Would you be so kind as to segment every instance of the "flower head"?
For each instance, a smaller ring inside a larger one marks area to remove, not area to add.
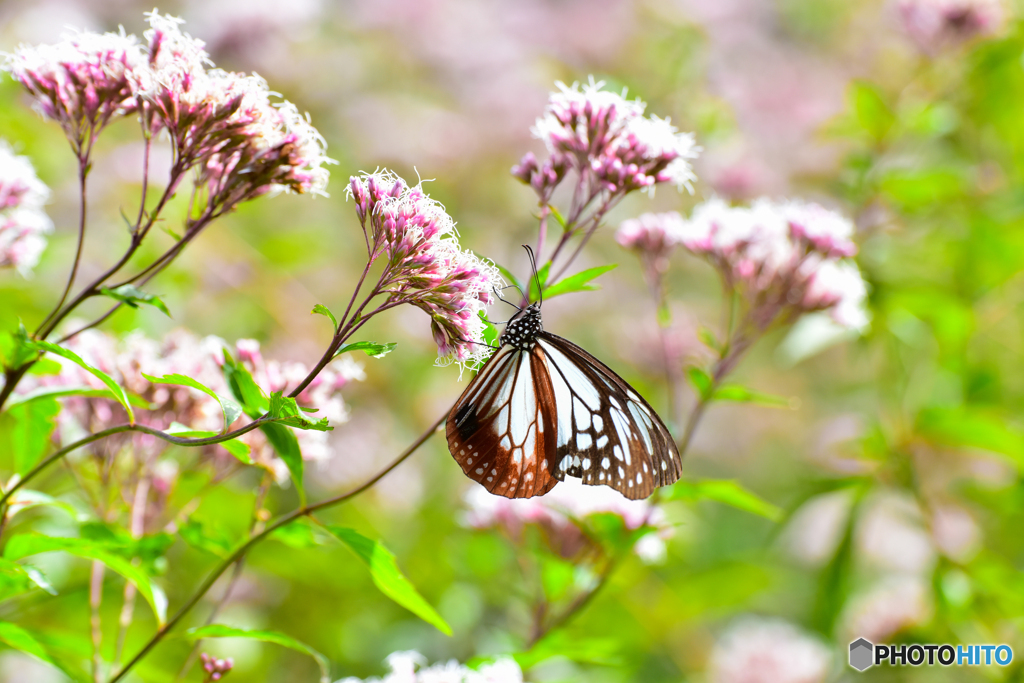
[[[6,57],[3,67],[30,92],[43,115],[59,123],[80,155],[92,140],[113,118],[133,112],[137,108],[133,84],[134,72],[145,65],[144,56],[136,38],[122,32],[101,34],[85,31],[66,34],[60,42],[52,45],[22,46]]]
[[[666,258],[680,242],[684,224],[682,217],[677,212],[668,212],[663,214],[645,213],[637,218],[624,221],[616,233],[616,239],[620,245],[638,252],[644,256],[658,260]]]
[[[26,276],[37,263],[46,243],[44,235],[52,230],[52,224],[42,208],[49,195],[49,190],[37,177],[31,163],[27,157],[16,155],[6,142],[0,140],[0,267],[14,267]]]
[[[441,361],[463,363],[480,361],[489,349],[484,342],[484,322],[479,318],[484,305],[492,302],[494,289],[503,283],[496,266],[460,248],[454,221],[440,204],[425,194],[420,185],[411,187],[397,175],[386,170],[351,178],[347,193],[353,199],[366,237],[371,260],[384,258],[387,262],[381,285],[383,291],[390,292],[392,302],[412,303],[431,317],[431,330]]]
[[[618,517],[626,529],[635,530],[648,526],[654,530],[642,538],[634,549],[642,559],[656,562],[665,556],[664,541],[672,535],[672,529],[667,525],[663,510],[645,500],[629,500],[613,489],[605,486],[587,486],[572,478],[567,478],[547,494],[527,499],[510,499],[490,494],[482,487],[474,486],[467,491],[465,498],[468,509],[463,521],[466,525],[478,529],[500,527],[513,539],[520,539],[524,525],[534,525],[542,529],[554,551],[565,557],[572,557],[591,543],[585,532],[587,517],[604,513]]]
[[[945,48],[965,42],[977,36],[995,33],[1005,23],[1006,13],[1002,0],[899,0],[897,9],[904,29],[921,50],[927,53],[935,53]]]
[[[711,656],[708,679],[710,683],[823,683],[829,675],[830,653],[825,645],[786,622],[779,620],[747,617],[732,625],[716,644]]]
[[[866,286],[854,261],[844,259],[856,254],[856,246],[852,241],[853,226],[847,219],[818,205],[794,201],[782,202],[760,199],[748,207],[731,207],[720,199],[713,199],[698,206],[679,232],[679,240],[687,250],[708,260],[721,272],[726,282],[741,293],[748,303],[752,323],[761,330],[779,319],[791,320],[803,313],[827,310],[840,325],[860,330],[868,323],[864,307]]]
[[[233,659],[229,658],[223,659],[214,658],[206,653],[201,653],[201,659],[203,670],[207,673],[206,681],[219,681],[225,675],[230,672],[233,667]]]
[[[415,651],[394,652],[385,659],[390,671],[384,678],[373,678],[365,679],[365,683],[523,683],[522,671],[517,663],[512,658],[502,657],[475,670],[452,660],[427,666],[427,658]],[[337,683],[364,683],[363,679],[348,677]]]
[[[559,90],[551,95],[544,113],[532,128],[533,135],[543,141],[551,156],[543,165],[529,153],[512,171],[515,176],[532,187],[543,197],[547,198],[571,166],[594,182],[597,188],[614,196],[639,189],[653,189],[656,184],[669,183],[692,190],[693,172],[689,163],[698,153],[692,134],[682,133],[666,119],[643,115],[647,105],[639,99],[628,100],[623,96],[603,89],[604,83],[591,80],[585,85],[557,83]]]
[[[196,168],[202,184],[209,188],[209,205],[224,207],[273,191],[324,194],[328,178],[325,140],[291,102],[271,103],[272,94],[262,77],[214,69],[202,43],[182,31],[180,19],[152,12],[147,15],[151,27],[146,33],[149,67],[135,82],[150,127],[155,130],[165,129],[172,137],[181,170]]]

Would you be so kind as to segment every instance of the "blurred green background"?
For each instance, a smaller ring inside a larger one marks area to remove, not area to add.
[[[600,78],[648,101],[648,110],[694,133],[702,148],[694,194],[632,195],[615,210],[576,266],[620,263],[597,291],[561,297],[544,306],[546,328],[581,344],[621,373],[661,410],[665,405],[654,312],[635,259],[611,238],[618,222],[646,211],[687,210],[703,198],[804,197],[839,209],[858,224],[859,264],[870,285],[871,328],[865,335],[798,358],[807,333],[781,331],[760,344],[732,379],[791,399],[789,408],[713,405],[685,462],[685,476],[733,479],[786,512],[778,523],[713,502],[666,504],[676,531],[664,563],[650,568],[631,558],[567,631],[584,655],[551,659],[529,671],[530,680],[711,681],[709,658],[723,631],[745,614],[780,617],[819,637],[835,654],[828,680],[917,681],[1024,680],[1024,536],[1024,423],[1024,279],[1024,28],[1007,4],[1002,21],[977,37],[961,26],[929,42],[907,28],[901,2],[822,0],[525,0],[516,3],[398,0],[373,2],[197,0],[162,4],[159,10],[180,15],[224,69],[256,72],[313,118],[335,160],[329,198],[263,197],[212,226],[170,270],[149,286],[175,314],[171,321],[150,308],[120,311],[104,329],[159,336],[177,326],[227,339],[258,338],[267,357],[314,363],[329,340],[329,326],[308,311],[317,303],[343,308],[365,259],[363,239],[343,191],[349,175],[386,166],[408,179],[420,176],[457,221],[463,245],[524,275],[528,266],[519,245],[535,239],[535,197],[507,172],[526,150],[541,151],[529,132],[555,82]],[[528,629],[527,597],[514,546],[499,535],[460,526],[468,484],[438,437],[365,496],[323,516],[384,539],[411,580],[455,629],[450,639],[381,596],[348,551],[336,544],[297,548],[273,540],[258,546],[221,621],[293,634],[332,659],[334,677],[380,675],[389,652],[417,648],[432,661],[517,651]],[[332,457],[308,482],[312,500],[348,488],[392,458],[445,410],[464,387],[455,368],[436,369],[426,315],[405,307],[373,321],[362,337],[400,343],[384,360],[362,359],[368,379],[344,390],[353,419],[331,433]],[[77,205],[74,161],[58,128],[39,119],[14,81],[0,78],[0,135],[31,158],[54,194],[48,209],[57,229],[33,279],[0,272],[0,328],[41,320],[58,296],[72,254]],[[82,273],[100,273],[127,241],[119,211],[134,206],[141,144],[131,121],[107,130],[99,143],[91,188],[92,220]],[[125,0],[4,0],[0,6],[0,49],[56,40],[65,26],[141,33],[148,4]],[[860,675],[845,666],[846,646],[869,623],[890,642],[1009,643],[1020,654],[1010,667],[873,669]],[[706,362],[697,329],[718,324],[718,282],[711,268],[681,254],[673,259],[669,292],[680,361]],[[61,595],[17,604],[19,621],[52,635],[87,633],[87,565],[58,557],[44,567]],[[229,681],[315,681],[314,661],[286,649],[230,640],[204,648],[236,659]],[[246,529],[258,474],[236,477],[203,499],[201,516],[234,536]],[[172,607],[184,600],[215,558],[178,542],[162,578]],[[189,647],[171,638],[139,667],[140,680],[171,680]],[[17,654],[0,654],[0,681],[62,680]],[[133,652],[152,631],[152,617],[140,609],[126,649]],[[74,482],[56,471],[37,487],[57,495],[71,491]],[[294,489],[275,489],[267,507],[277,512],[295,506]],[[111,583],[106,618],[113,633],[121,584]],[[41,512],[33,523],[60,525]]]

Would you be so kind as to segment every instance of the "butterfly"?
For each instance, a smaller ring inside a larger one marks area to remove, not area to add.
[[[610,368],[573,342],[543,330],[540,300],[521,309],[506,325],[498,340],[498,348],[467,387],[447,417],[446,432],[450,452],[466,474],[493,494],[514,498],[526,498],[546,493],[567,476],[582,478],[583,484],[611,486],[630,499],[647,498],[656,488],[676,482],[682,472],[679,451],[667,427],[647,401]]]

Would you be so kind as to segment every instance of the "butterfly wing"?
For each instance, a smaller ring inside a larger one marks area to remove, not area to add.
[[[546,493],[558,482],[549,458],[556,452],[556,432],[554,392],[544,358],[536,353],[504,345],[488,361],[469,385],[449,414],[446,427],[449,450],[466,475],[484,486],[491,493],[511,498],[523,498]]]
[[[540,332],[536,347],[544,356],[556,407],[556,445],[553,475],[561,480],[565,475],[581,477],[584,484],[611,486],[630,499],[646,498],[658,487],[674,483],[681,476],[681,461],[677,446],[667,428],[654,410],[629,384],[596,358],[572,342],[547,332]]]

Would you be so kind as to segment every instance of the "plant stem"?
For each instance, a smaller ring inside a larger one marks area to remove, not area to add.
[[[94,559],[91,569],[89,597],[90,613],[90,627],[92,650],[92,670],[94,683],[102,683],[102,654],[101,650],[102,640],[102,627],[100,609],[102,598],[102,591],[105,566],[100,562]]]
[[[297,519],[338,504],[358,495],[371,487],[409,457],[433,435],[447,420],[447,411],[393,461],[361,485],[347,492],[310,505],[303,506],[278,518],[261,531],[251,536],[239,546],[211,572],[196,591],[174,615],[152,637],[130,661],[107,682],[114,683],[120,680],[164,638],[199,601],[209,590],[220,576],[255,545],[279,528],[288,524]]]
[[[76,278],[82,255],[87,218],[87,179],[89,164],[88,156],[79,156],[79,174],[80,204],[78,234],[78,239],[75,257],[73,261],[69,277],[59,301],[50,314],[40,326],[40,330],[55,316],[59,313],[68,296]],[[38,336],[39,329],[35,332]]]

